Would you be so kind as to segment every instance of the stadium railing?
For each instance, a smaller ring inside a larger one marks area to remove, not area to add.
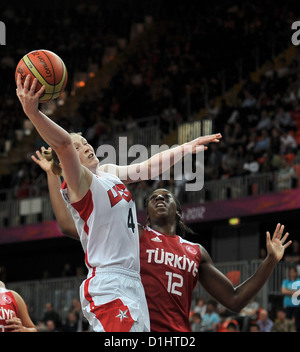
[[[205,181],[203,187],[200,191],[190,192],[185,192],[185,183],[179,183],[175,186],[177,197],[182,204],[196,204],[211,201],[218,201],[228,199],[233,199],[255,195],[260,195],[274,192],[285,189],[290,189],[297,186],[297,178],[292,182],[284,187],[278,187],[278,172],[267,172],[265,173],[260,173],[244,176],[235,177],[213,181]],[[0,227],[13,226],[35,223],[54,219],[50,200],[48,195],[36,195],[37,189],[37,185],[27,187],[29,197],[22,199],[16,199],[16,189],[10,190],[0,190],[0,196],[2,200],[0,203]],[[134,190],[134,195],[138,210],[142,210],[144,202],[145,194],[148,195],[152,189],[149,185],[148,189],[138,190]]]
[[[77,277],[59,278],[27,281],[11,282],[7,282],[7,287],[18,292],[23,297],[29,308],[29,313],[38,320],[42,319],[46,303],[51,302],[54,308],[60,315],[64,322],[70,309],[73,297],[79,299],[79,286],[85,278],[84,276]],[[267,282],[255,298],[261,306],[268,310],[271,295],[281,296],[281,289],[282,281],[287,277],[288,269],[293,264],[286,262],[280,262],[277,266]],[[239,283],[241,283],[252,275],[253,275],[261,263],[261,260],[254,260],[248,261],[243,261],[215,263],[215,266],[226,275],[231,271],[240,271]],[[211,298],[199,283],[195,289],[193,295],[193,304],[196,300],[200,295],[206,299]]]

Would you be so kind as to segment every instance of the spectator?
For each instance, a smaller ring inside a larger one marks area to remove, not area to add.
[[[292,183],[295,176],[294,168],[288,164],[288,160],[284,157],[282,159],[282,166],[279,170],[278,174],[277,175],[277,185],[276,189],[280,191],[283,190],[291,189],[292,187]]]
[[[256,323],[251,323],[249,328],[249,332],[260,332],[261,330],[260,331],[260,326]]]
[[[261,113],[261,118],[259,122],[256,127],[256,130],[260,131],[261,129],[265,129],[270,130],[272,126],[272,122],[271,118],[268,113],[267,110],[263,109]]]
[[[247,152],[251,152],[253,151],[255,146],[257,142],[257,133],[256,131],[252,131],[250,134],[248,141],[246,145],[246,150]]]
[[[191,328],[192,332],[198,332],[203,331],[202,317],[201,317],[200,313],[195,313],[192,315],[191,322]]]
[[[203,331],[208,332],[215,332],[217,331],[217,327],[220,320],[220,318],[217,312],[216,311],[216,302],[211,300],[207,302],[206,311],[205,315],[203,316],[202,323],[203,327]]]
[[[270,138],[267,129],[263,128],[261,131],[260,135],[257,142],[256,143],[253,150],[256,153],[260,153],[268,150],[270,146]]]
[[[207,160],[205,164],[204,172],[205,174],[205,178],[208,180],[215,180],[220,178],[220,169],[222,162],[222,158],[223,154],[222,153],[219,149],[219,145],[215,144],[211,146],[210,151],[208,154],[208,156]]]
[[[274,323],[273,322],[269,317],[267,310],[263,309],[262,309],[259,314],[259,320],[255,323],[258,325],[261,332],[271,332],[272,328]]]
[[[297,148],[297,144],[294,138],[291,134],[289,134],[287,130],[283,130],[282,134],[280,138],[281,146],[281,154],[294,153],[296,152]]]
[[[237,158],[235,154],[235,150],[233,146],[229,146],[227,152],[223,155],[222,160],[222,169],[223,175],[228,177],[233,176],[238,164],[238,162]]]
[[[287,131],[295,128],[295,123],[292,118],[289,112],[285,111],[284,108],[280,107],[278,110],[278,112],[276,113],[274,121],[277,128],[283,129]]]
[[[47,327],[45,323],[41,321],[39,321],[38,323],[37,321],[36,327],[38,332],[47,332]]]
[[[227,332],[236,332],[240,331],[238,329],[238,324],[233,322],[232,320],[227,326]]]
[[[82,309],[81,308],[81,304],[78,298],[73,298],[71,307],[70,308],[69,313],[72,313],[76,315],[78,322],[78,331],[88,331],[89,329],[89,324],[87,320],[83,315]]]
[[[243,169],[246,173],[255,174],[259,171],[260,166],[258,161],[255,158],[255,154],[253,153],[248,153],[247,157],[243,165]]]
[[[245,108],[254,107],[255,103],[256,105],[256,100],[252,94],[248,91],[246,90],[244,93],[244,99],[242,103],[242,107]]]
[[[297,272],[300,272],[299,270],[300,260],[300,243],[299,241],[295,239],[292,243],[284,258],[285,261],[287,262],[294,263],[297,267]]]
[[[281,291],[284,296],[283,301],[283,305],[286,315],[287,319],[294,319],[297,331],[300,331],[300,309],[299,304],[295,304],[293,299],[293,295],[300,287],[300,278],[299,278],[296,266],[289,267],[288,275],[288,279],[283,280]]]
[[[205,301],[203,297],[199,297],[197,300],[196,306],[194,307],[193,312],[195,313],[199,313],[202,319],[206,312],[206,305]]]
[[[258,316],[259,308],[259,303],[254,299],[256,298],[252,298],[248,304],[243,308],[239,314],[235,319],[238,321],[241,328],[240,331],[245,332],[249,331],[249,329],[251,322],[257,320]]]
[[[41,321],[45,323],[48,327],[48,321],[52,321],[54,325],[55,330],[56,329],[60,329],[61,325],[61,319],[58,313],[54,310],[51,302],[47,302],[45,306],[45,312],[43,317]],[[52,323],[50,323],[50,327],[52,324]]]
[[[58,330],[57,329],[54,321],[50,319],[51,320],[47,320],[46,323],[46,332],[58,332]]]
[[[285,311],[282,309],[278,309],[276,313],[276,318],[271,331],[274,332],[296,332],[295,324],[289,319],[287,319]]]
[[[77,332],[78,330],[79,324],[77,315],[73,312],[69,312],[65,323],[62,328],[62,331],[65,332]]]

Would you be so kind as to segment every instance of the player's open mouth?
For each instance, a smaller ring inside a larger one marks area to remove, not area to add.
[[[157,202],[155,207],[157,208],[166,207],[165,203],[161,201],[160,201],[158,202]]]
[[[93,158],[94,157],[94,153],[93,153],[89,155],[88,158],[89,159]]]

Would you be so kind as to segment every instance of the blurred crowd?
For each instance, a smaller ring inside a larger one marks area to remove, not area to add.
[[[15,95],[14,71],[18,60],[28,51],[31,41],[23,27],[34,26],[38,28],[35,47],[46,47],[61,56],[67,64],[69,72],[67,95],[71,92],[75,72],[88,71],[88,64],[96,64],[100,69],[106,46],[117,46],[117,54],[123,51],[118,45],[118,40],[121,36],[130,42],[130,32],[134,22],[143,22],[146,15],[152,16],[155,23],[165,23],[160,32],[155,30],[147,41],[131,52],[126,51],[126,60],[119,67],[108,88],[86,96],[73,116],[60,118],[59,123],[68,130],[82,131],[95,148],[104,143],[113,143],[114,134],[135,128],[137,118],[159,114],[162,138],[201,109],[206,108],[206,117],[214,120],[214,130],[222,133],[223,137],[221,144],[212,146],[206,154],[205,180],[212,180],[268,170],[277,170],[290,163],[298,148],[296,116],[299,112],[299,67],[297,59],[288,64],[283,60],[277,68],[271,57],[287,46],[290,34],[290,24],[295,17],[293,3],[247,1],[237,5],[234,1],[228,0],[218,4],[206,4],[196,11],[197,2],[192,0],[188,6],[169,7],[157,1],[141,5],[137,1],[131,0],[125,10],[116,4],[78,1],[74,7],[68,0],[62,4],[55,0],[50,10],[35,6],[16,9],[8,4],[3,12],[3,19],[8,26],[12,24],[16,31],[8,33],[6,52],[1,59],[1,74],[7,85],[0,87],[0,154],[9,156],[8,151],[23,140],[18,132],[29,133],[24,126],[25,117]],[[34,192],[42,195],[46,190],[45,177],[26,155],[21,163],[10,163],[10,175],[1,175],[1,188],[16,188],[15,196],[19,198],[29,197],[27,186],[40,185]],[[228,88],[246,76],[246,81],[239,95],[238,103],[234,105],[223,100],[220,106],[214,99],[224,91],[224,79]],[[249,73],[254,70],[257,59],[262,64],[269,60],[269,67],[258,83],[251,80]],[[32,137],[32,153],[44,143],[38,138]],[[132,187],[140,188],[152,186],[151,182]],[[61,10],[57,16],[57,7]],[[50,16],[49,11],[56,14]]]

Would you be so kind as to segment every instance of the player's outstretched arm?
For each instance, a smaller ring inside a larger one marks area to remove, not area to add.
[[[218,143],[222,137],[220,133],[199,137],[191,141],[170,149],[161,152],[154,155],[148,159],[142,162],[126,166],[120,166],[109,164],[98,166],[97,171],[103,171],[112,173],[116,175],[125,183],[140,182],[138,181],[153,179],[167,171],[187,154],[194,154],[207,149],[206,144],[213,142]]]
[[[282,258],[286,249],[291,243],[291,241],[286,242],[288,236],[287,232],[283,237],[284,225],[277,224],[272,239],[268,231],[266,237],[267,255],[265,259],[254,274],[254,275],[237,287],[235,289],[229,279],[214,266],[212,260],[209,255],[203,247],[201,248],[202,258],[201,263],[199,266],[199,280],[205,290],[223,305],[233,311],[238,312],[259,292],[270,276],[276,265]]]
[[[54,149],[58,156],[60,161],[63,166],[64,178],[68,184],[68,188],[72,189],[75,199],[81,199],[86,193],[89,187],[92,177],[91,172],[82,166],[75,148],[72,142],[70,134],[53,121],[40,111],[38,109],[38,102],[45,89],[43,85],[36,93],[37,79],[33,80],[31,86],[30,83],[31,78],[28,74],[25,80],[24,85],[22,85],[20,73],[17,78],[17,95],[22,105],[24,111],[35,127],[40,135],[50,147]]]

